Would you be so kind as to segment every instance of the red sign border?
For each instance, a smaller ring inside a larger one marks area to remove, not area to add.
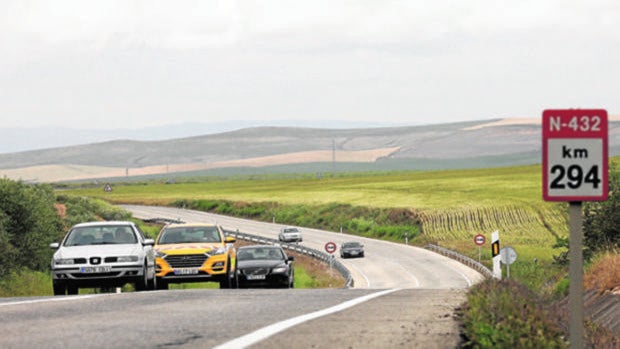
[[[605,109],[549,109],[543,111],[541,129],[542,127],[542,153],[543,161],[542,166],[543,198],[545,201],[566,202],[595,201],[603,201],[608,200],[608,115]],[[602,181],[603,187],[601,196],[553,196],[549,195],[548,184],[548,173],[549,169],[548,158],[548,140],[554,138],[574,139],[591,138],[598,138],[602,139],[603,147],[602,172],[603,176]],[[569,117],[574,117],[576,113],[583,115],[599,115],[603,118],[604,126],[602,130],[598,132],[562,131],[550,135],[547,125],[551,116]]]
[[[332,254],[336,251],[337,247],[337,245],[333,242],[327,242],[324,247],[326,252]],[[330,249],[333,249],[331,252]]]
[[[485,235],[481,234],[478,234],[474,236],[474,242],[477,246],[481,246],[485,244],[486,243],[486,239]],[[483,241],[482,243],[478,243],[477,239],[478,237],[482,237]]]

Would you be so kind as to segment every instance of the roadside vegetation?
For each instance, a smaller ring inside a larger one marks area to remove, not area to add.
[[[430,243],[451,249],[477,260],[479,251],[472,238],[481,232],[489,238],[492,231],[499,230],[502,246],[511,246],[518,252],[518,259],[510,268],[510,279],[500,281],[489,280],[473,287],[463,308],[464,346],[474,348],[501,347],[561,348],[566,346],[566,336],[558,310],[553,307],[566,297],[568,288],[567,272],[568,224],[567,204],[542,201],[540,166],[523,166],[509,168],[423,172],[380,173],[314,177],[307,176],[278,178],[272,176],[241,179],[207,178],[203,180],[129,183],[115,183],[113,192],[104,192],[100,186],[90,188],[69,186],[59,193],[58,203],[66,206],[67,218],[62,221],[66,228],[67,222],[125,216],[107,203],[122,203],[176,206],[271,222],[317,228],[404,243],[406,237],[410,244],[423,246]],[[598,273],[596,279],[607,279],[605,285],[620,285],[617,273],[610,272],[601,261],[617,257],[620,220],[618,210],[618,172],[613,165],[610,188],[614,194],[608,202],[585,204],[584,226],[588,270]],[[325,287],[338,282],[331,279],[321,280],[315,277],[314,269],[305,266],[301,272],[296,269],[297,280],[304,280],[308,273],[307,287]],[[481,251],[481,262],[490,267],[491,253],[488,244]],[[617,343],[611,334],[602,334],[607,343]],[[158,227],[142,227],[152,234],[156,234]],[[89,206],[91,210],[70,208],[77,203],[79,207]],[[593,327],[587,332],[592,339]]]

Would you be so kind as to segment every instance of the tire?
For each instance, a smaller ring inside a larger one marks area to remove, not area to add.
[[[67,294],[70,295],[77,295],[79,292],[79,290],[77,286],[69,285],[67,285]]]
[[[156,290],[158,289],[157,280],[157,276],[156,278],[154,267],[153,269],[153,276],[151,280],[148,280],[147,278],[147,290]]]
[[[232,288],[232,284],[231,269],[230,265],[231,263],[229,258],[227,261],[227,267],[225,275],[223,279],[221,279],[219,283],[220,289],[228,289]]]
[[[53,290],[54,296],[66,295],[67,293],[67,287],[64,283],[58,282],[53,282]]]
[[[237,268],[235,265],[235,271],[234,269],[233,274],[231,277],[231,288],[235,288],[233,289],[239,288],[239,284],[238,277]]]
[[[157,278],[156,285],[157,289],[160,290],[167,290],[169,289],[169,285],[168,282],[160,278]]]
[[[135,290],[138,291],[143,291],[147,290],[149,286],[148,277],[148,271],[146,263],[145,263],[143,267],[143,273],[142,278],[135,283]]]

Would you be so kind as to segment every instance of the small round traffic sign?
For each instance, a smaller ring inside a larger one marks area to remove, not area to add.
[[[331,254],[335,252],[336,250],[336,244],[333,242],[327,242],[325,245],[325,251]]]
[[[480,246],[485,244],[486,240],[485,236],[481,234],[477,234],[474,238],[474,241],[476,245]]]
[[[505,247],[500,250],[501,259],[501,262],[504,264],[509,265],[515,262],[517,258],[517,254],[515,250],[511,247]]]

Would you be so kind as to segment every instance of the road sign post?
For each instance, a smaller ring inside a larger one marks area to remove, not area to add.
[[[584,348],[583,272],[583,262],[582,243],[583,239],[582,222],[582,201],[605,201],[608,197],[608,122],[607,111],[600,109],[583,110],[575,109],[566,110],[545,110],[542,117],[543,165],[543,198],[547,201],[569,201],[569,260],[569,276],[570,280],[569,291],[569,339],[571,348]]]
[[[499,238],[499,231],[495,230],[492,234],[492,242],[491,247],[493,267],[493,276],[497,279],[501,280],[502,277],[501,266],[500,243]]]
[[[478,256],[479,256],[478,261],[480,264],[481,260],[481,246],[485,244],[486,240],[486,237],[482,234],[477,234],[474,238],[474,242],[478,247]]]
[[[333,263],[334,258],[333,254],[336,250],[337,247],[335,243],[333,242],[327,242],[324,247],[326,252],[330,254],[329,258],[330,274],[331,276]]]
[[[517,258],[517,254],[515,250],[511,247],[507,246],[508,247],[505,247],[500,250],[501,262],[506,265],[507,273],[507,278],[510,278],[510,265],[515,262]]]

